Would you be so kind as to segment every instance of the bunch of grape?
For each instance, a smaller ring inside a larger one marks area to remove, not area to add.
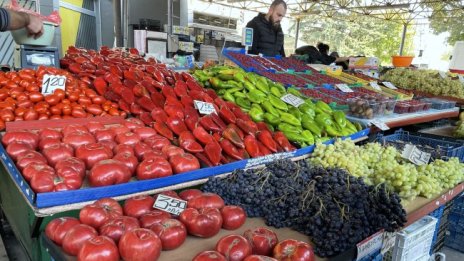
[[[307,161],[293,162],[289,160],[281,160],[268,164],[264,169],[237,170],[227,177],[210,179],[203,187],[204,191],[217,193],[223,197],[226,203],[242,206],[250,217],[263,217],[268,225],[276,227],[288,227],[310,236],[315,246],[315,253],[322,257],[334,256],[354,246],[359,242],[381,229],[392,231],[404,225],[406,221],[406,213],[402,207],[400,198],[396,193],[389,191],[385,185],[371,186],[364,183],[363,179],[354,177],[344,170],[337,168],[329,168],[315,167]]]

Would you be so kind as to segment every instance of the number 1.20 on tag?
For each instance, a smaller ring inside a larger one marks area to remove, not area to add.
[[[42,94],[45,95],[52,94],[56,89],[60,89],[65,90],[66,81],[66,77],[65,76],[53,75],[46,74],[43,76],[42,87]]]

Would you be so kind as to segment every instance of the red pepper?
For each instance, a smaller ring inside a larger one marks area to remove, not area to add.
[[[123,84],[127,87],[131,89],[136,85],[137,85],[137,82],[134,81],[129,79],[125,79],[123,82]]]
[[[219,111],[219,115],[222,119],[228,123],[235,123],[236,121],[236,117],[233,112],[228,109],[228,108],[224,106],[222,107],[221,107]]]
[[[164,108],[165,102],[165,98],[162,93],[157,92],[153,92],[152,94],[151,92],[151,99],[155,106],[162,108]]]
[[[262,131],[264,130],[271,131],[266,123],[262,122],[256,122],[257,128],[258,126],[258,131]]]
[[[130,112],[135,115],[139,115],[143,112],[144,112],[142,108],[140,107],[141,106],[135,103],[132,103],[130,106]]]
[[[276,151],[277,153],[277,145],[272,136],[271,132],[264,130],[265,131],[260,131],[257,136],[258,140],[264,144],[268,149],[275,153]]]
[[[185,124],[190,131],[194,131],[197,128],[202,126],[198,126],[199,117],[195,116],[186,116],[184,121],[185,123]]]
[[[162,87],[162,92],[165,97],[171,96],[177,99],[177,97],[172,87],[166,86],[166,85]]]
[[[195,81],[191,79],[190,79],[186,81],[189,91],[191,91],[195,90],[200,91],[204,89]]]
[[[185,118],[190,117],[194,117],[199,118],[200,116],[198,112],[195,108],[188,106],[190,107],[183,107],[185,108],[184,110]]]
[[[124,78],[127,79],[132,80],[136,82],[139,80],[136,75],[135,72],[126,70],[124,72]]]
[[[136,103],[140,105],[144,110],[150,112],[155,108],[157,108],[153,103],[151,99],[146,96],[145,96],[138,98],[136,101]]]
[[[109,89],[118,94],[119,95],[121,95],[123,89],[126,88],[126,87],[119,83],[111,83],[110,82],[108,90]]]
[[[211,104],[215,105],[214,103],[214,99],[205,92],[203,92],[203,94],[202,98],[204,102],[213,103]],[[216,112],[218,109],[219,108],[216,108]]]
[[[190,107],[192,108],[194,107],[194,103],[192,98],[190,96],[186,95],[185,95],[181,97],[181,103],[183,104],[184,108]]]
[[[203,91],[194,90],[190,90],[192,91],[189,91],[189,96],[194,100],[203,101]]]
[[[140,84],[147,90],[150,95],[155,92],[157,91],[155,87],[152,85],[150,81],[143,80]]]
[[[194,81],[194,79],[189,73],[183,72],[180,74],[182,76],[183,80],[187,82],[188,81],[190,81],[188,80]]]
[[[230,110],[227,104],[224,100],[219,97],[215,99],[214,102],[216,105],[222,108],[223,107],[228,107],[226,108]]]
[[[164,109],[168,116],[176,116],[180,118],[180,119],[184,119],[185,115],[184,116],[183,108],[175,105],[166,105],[165,104]]]
[[[68,70],[75,74],[77,74],[81,72],[82,71],[81,66],[81,65],[77,63],[73,63],[69,65]]]
[[[247,135],[244,140],[244,142],[246,150],[249,154],[253,158],[262,156],[260,151],[258,142],[255,138],[255,137],[251,135]]]
[[[194,135],[189,131],[183,131],[183,132],[179,134],[179,143],[180,147],[191,153],[194,153],[203,152],[203,149],[201,145],[197,142],[196,141]]]
[[[245,133],[248,134],[255,136],[258,130],[257,126],[253,121],[249,120],[246,121],[239,118],[236,121],[237,126]]]
[[[273,137],[274,139],[283,149],[284,150],[288,152],[289,151],[293,151],[297,149],[289,142],[287,138],[283,133],[283,132],[278,131],[274,133]]]
[[[107,88],[107,83],[102,77],[98,77],[93,81],[93,85],[95,89],[99,95],[103,95],[106,92]]]
[[[215,141],[219,142],[222,138],[218,132],[214,132],[212,136]]]
[[[240,139],[239,135],[235,130],[233,127],[226,127],[222,133],[222,136],[227,139],[239,148],[245,148],[245,146],[242,139]]]
[[[175,83],[175,81],[173,77],[168,76],[166,77],[165,78],[166,82],[171,86],[173,86]]]
[[[165,106],[168,105],[173,105],[178,107],[182,109],[183,111],[184,106],[178,99],[177,97],[169,96],[166,97]]]
[[[176,82],[174,87],[173,89],[178,98],[179,97],[180,97],[188,95],[187,85],[184,81],[180,80]]]
[[[232,123],[227,126],[230,127],[234,128],[234,129],[237,133],[242,141],[243,139],[244,141],[245,136],[244,132],[235,124],[232,124]]]
[[[215,91],[212,89],[207,89],[206,92],[209,96],[215,100],[218,98],[219,98]]]
[[[244,149],[238,149],[238,150],[241,156],[242,154],[244,159],[249,159],[250,157],[250,156],[246,150]]]
[[[168,116],[164,110],[158,107],[155,107],[151,112],[151,114],[152,118],[156,121],[162,122],[166,122],[168,117]]]
[[[156,131],[161,135],[165,137],[170,140],[173,140],[173,134],[171,130],[169,129],[165,123],[165,122],[156,121],[153,126]]]
[[[217,125],[221,128],[221,132],[222,131],[227,127],[223,120],[215,113],[211,113],[209,116],[213,119],[214,123],[216,123],[216,125]]]
[[[118,105],[120,109],[128,113],[130,112],[130,106],[125,102],[121,99],[118,101]]]
[[[200,118],[199,122],[205,129],[205,130],[213,132],[219,132],[222,130],[219,126],[215,124],[213,120],[210,116],[211,115],[207,115]]]
[[[132,91],[128,88],[123,88],[123,90],[121,92],[121,96],[123,100],[129,104],[131,104],[135,102],[135,97]]]
[[[237,160],[242,160],[244,159],[244,155],[228,140],[226,139],[221,139],[220,142],[220,144],[224,152],[231,157]]]
[[[219,163],[226,164],[236,161],[227,155],[221,155],[221,162]]]
[[[114,75],[116,75],[120,78],[122,78],[123,74],[122,70],[117,66],[115,65],[110,65],[109,68],[109,72]]]
[[[115,91],[108,90],[104,95],[104,97],[108,100],[113,101],[117,101],[121,99],[121,96],[114,92]]]
[[[165,80],[163,75],[160,71],[156,70],[158,71],[153,72],[153,75],[156,80],[161,83],[165,83]]]
[[[167,120],[167,125],[175,134],[179,135],[183,132],[188,130],[185,124],[182,119],[176,116],[169,116]]]
[[[194,156],[199,160],[201,165],[204,166],[209,167],[213,167],[219,164],[214,164],[208,159],[207,155],[203,152],[200,153],[195,153]]]
[[[140,119],[141,120],[142,120],[145,125],[151,126],[153,123],[153,119],[150,114],[149,112],[145,112],[141,113],[139,117]]]
[[[201,126],[197,126],[193,131],[193,134],[195,138],[203,144],[207,144],[213,141],[213,137]]]
[[[221,160],[222,150],[221,145],[217,142],[213,140],[212,141],[205,145],[205,153],[206,155],[213,165],[217,165],[219,164]]]
[[[181,73],[176,72],[175,71],[174,76],[176,83],[179,81],[184,81],[183,79],[183,75],[182,77]]]
[[[264,156],[272,154],[272,153],[264,144],[259,141],[257,141],[258,143],[260,152],[262,156]]]
[[[236,108],[232,108],[231,111],[233,112],[237,119],[240,119],[244,121],[248,121],[251,120],[250,116],[244,112],[239,108],[238,109]]]
[[[149,97],[149,94],[147,90],[143,85],[139,84],[138,84],[134,86],[132,90],[135,96],[137,97],[141,97],[145,96]]]

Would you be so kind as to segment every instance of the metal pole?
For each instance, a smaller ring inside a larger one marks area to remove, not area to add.
[[[403,25],[403,30],[401,42],[399,53],[400,56],[404,55],[403,54],[404,45],[407,31],[407,28],[408,24],[406,23],[404,24]]]
[[[124,0],[124,9],[123,13],[124,25],[124,34],[123,45],[124,47],[128,47],[128,39],[129,15],[129,2],[128,0]]]
[[[121,22],[121,2],[118,0],[114,0],[113,3],[113,13],[114,17],[113,21],[114,23],[115,43],[116,47],[121,47],[122,45],[122,41]]]
[[[298,45],[299,32],[300,26],[300,20],[302,19],[298,18],[297,17],[296,23],[297,21],[296,28],[295,43],[294,48],[295,46],[295,50],[297,49]]]
[[[173,18],[173,0],[167,0],[168,2],[168,31],[168,35],[170,35],[172,34]]]

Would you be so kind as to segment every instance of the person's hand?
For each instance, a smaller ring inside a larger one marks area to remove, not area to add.
[[[30,37],[32,36],[35,39],[39,38],[43,33],[44,31],[43,25],[43,21],[37,16],[33,15],[29,15],[29,21],[26,27],[27,30]]]

